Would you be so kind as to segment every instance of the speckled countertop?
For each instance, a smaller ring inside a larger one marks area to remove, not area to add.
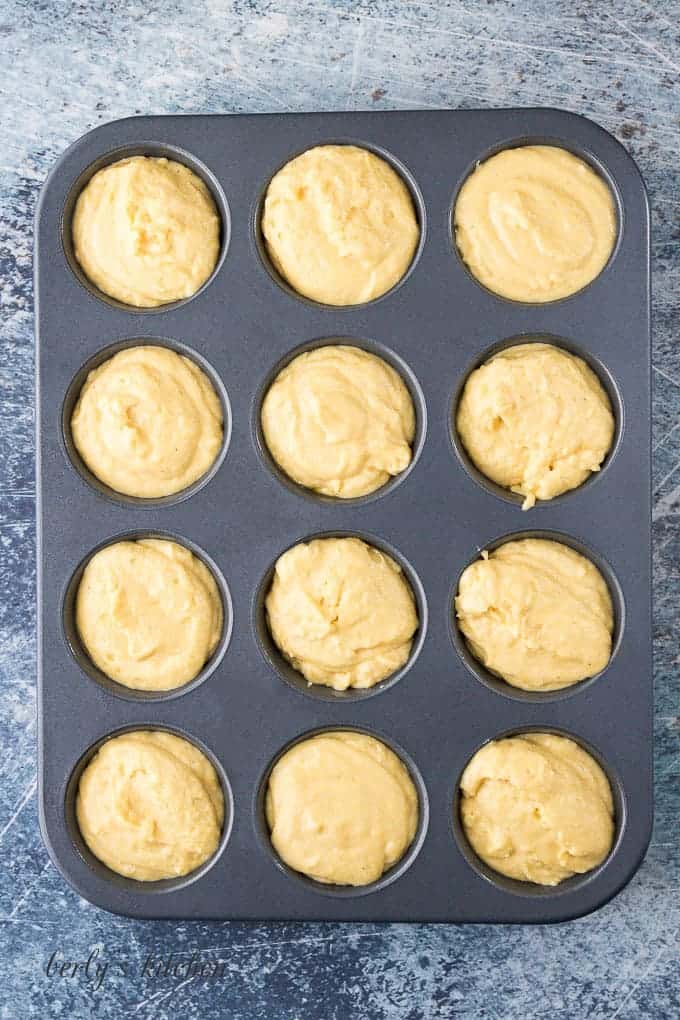
[[[3,344],[0,365],[0,705],[0,1009],[3,1020],[43,1017],[236,1018],[424,1018],[437,1017],[629,1020],[680,1017],[680,698],[675,631],[680,560],[680,345],[674,331],[680,282],[680,186],[678,175],[680,124],[680,4],[633,0],[438,3],[434,0],[335,2],[230,0],[95,2],[0,0],[0,326]],[[34,454],[33,427],[32,216],[39,190],[51,165],[72,141],[98,123],[135,113],[227,112],[499,106],[556,105],[589,116],[620,138],[642,168],[653,209],[654,542],[656,693],[656,823],[650,851],[638,875],[620,896],[591,917],[550,927],[144,923],[106,915],[78,898],[56,873],[41,842],[36,815]],[[195,977],[186,966],[194,953],[219,964],[212,976]],[[174,954],[167,976],[152,977],[143,970],[148,955],[167,961]],[[89,972],[55,974],[55,963],[91,958]]]

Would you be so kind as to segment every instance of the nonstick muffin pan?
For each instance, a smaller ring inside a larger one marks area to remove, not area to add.
[[[139,117],[98,127],[66,151],[45,184],[37,215],[35,264],[37,340],[40,813],[43,835],[54,862],[79,893],[102,908],[131,916],[189,918],[541,922],[567,919],[592,910],[612,897],[632,876],[647,848],[652,822],[652,690],[650,604],[650,354],[648,210],[644,186],[634,163],[612,136],[587,120],[559,110],[508,110],[234,116]],[[528,305],[499,298],[474,281],[456,253],[451,224],[456,192],[477,162],[505,147],[528,143],[562,145],[587,161],[609,182],[617,207],[620,237],[603,274],[577,295],[549,304]],[[311,146],[346,142],[371,149],[389,161],[410,187],[421,226],[421,242],[408,275],[390,293],[366,305],[338,308],[317,305],[292,293],[268,264],[257,224],[268,180],[288,160]],[[451,611],[459,574],[481,551],[518,534],[555,537],[592,557],[610,585],[616,617],[612,660],[600,676],[553,694],[526,694],[486,674],[461,642]],[[501,345],[534,338],[551,341],[585,358],[606,386],[616,417],[616,439],[603,468],[582,487],[523,513],[520,499],[481,478],[466,458],[451,423],[456,396],[468,373]],[[459,776],[473,753],[487,740],[531,728],[571,735],[596,757],[610,777],[616,805],[616,839],[603,866],[551,889],[515,882],[490,871],[473,855],[455,813]],[[263,787],[276,758],[302,735],[333,728],[355,728],[383,738],[410,768],[421,802],[419,831],[407,855],[375,885],[359,888],[323,886],[286,869],[270,847],[263,815]],[[281,476],[264,450],[258,422],[261,398],[279,368],[297,352],[331,339],[375,351],[400,371],[413,397],[419,424],[410,469],[373,495],[346,502],[317,497]],[[262,605],[273,564],[284,549],[314,535],[356,534],[390,553],[403,567],[416,595],[421,625],[409,661],[399,674],[368,691],[341,693],[307,685],[282,659],[268,636]],[[185,543],[214,570],[225,604],[225,632],[213,658],[193,683],[163,696],[137,694],[101,677],[79,646],[73,620],[74,588],[87,557],[108,541],[146,535],[168,536]],[[87,371],[130,342],[165,344],[196,359],[215,383],[226,416],[223,454],[207,477],[178,496],[146,501],[115,495],[91,477],[77,457],[69,433],[70,414]],[[96,293],[79,271],[70,246],[70,219],[78,192],[97,168],[132,154],[163,155],[187,164],[209,184],[222,218],[222,253],[212,277],[192,299],[155,309],[134,310]],[[115,875],[90,855],[78,833],[74,808],[78,777],[99,743],[124,729],[162,727],[194,741],[213,760],[224,787],[227,819],[216,857],[183,879],[144,884]]]

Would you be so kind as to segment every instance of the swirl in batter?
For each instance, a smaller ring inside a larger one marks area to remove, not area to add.
[[[460,254],[474,276],[493,292],[509,299],[533,303],[548,302],[576,293],[597,277],[610,258],[617,237],[617,216],[610,188],[590,166],[563,148],[552,146],[522,146],[504,150],[478,165],[462,186],[455,205],[454,218],[455,237]]]
[[[71,433],[74,444],[85,464],[100,481],[122,494],[145,498],[168,496],[186,488],[205,474],[218,456],[223,441],[223,419],[221,403],[208,377],[193,361],[169,349],[155,346],[142,346],[122,350],[89,373],[71,418]]]
[[[223,608],[218,587],[208,567],[185,547],[173,541],[149,538],[110,544],[95,554],[85,567],[76,596],[76,625],[83,646],[94,663],[111,679],[131,689],[153,691],[171,690],[188,682],[199,673],[216,648],[222,632]]]
[[[107,740],[85,768],[80,779],[76,803],[76,817],[84,841],[95,856],[118,874],[140,881],[154,881],[186,875],[208,860],[217,849],[224,820],[224,797],[216,771],[206,756],[187,740],[161,730],[135,730]]]

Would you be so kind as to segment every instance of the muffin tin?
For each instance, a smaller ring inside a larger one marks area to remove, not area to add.
[[[613,138],[590,121],[553,109],[235,116],[140,117],[107,124],[85,135],[63,155],[44,187],[37,214],[35,263],[37,341],[40,820],[45,841],[56,865],[81,895],[103,908],[130,916],[189,918],[541,922],[577,917],[604,903],[630,879],[645,852],[652,823],[652,700],[650,600],[650,364],[648,208],[643,184],[633,161]],[[455,193],[478,161],[510,145],[560,144],[590,162],[609,181],[618,210],[619,238],[608,267],[577,295],[549,304],[525,305],[494,296],[471,277],[454,248],[451,223]],[[324,307],[293,294],[270,268],[258,229],[260,207],[270,177],[295,154],[323,143],[353,143],[387,158],[410,187],[421,226],[421,242],[409,273],[390,293],[368,304],[346,308]],[[590,555],[605,573],[616,608],[613,659],[601,675],[565,691],[527,695],[485,674],[460,641],[451,610],[459,573],[482,550],[519,535],[555,537]],[[615,444],[601,472],[580,488],[522,513],[519,498],[478,477],[452,431],[452,410],[467,373],[501,344],[550,339],[587,359],[610,393],[617,421]],[[603,866],[552,889],[514,882],[490,871],[471,852],[456,816],[458,779],[469,758],[486,740],[533,728],[571,735],[600,761],[610,778],[616,804],[616,844]],[[270,846],[263,814],[263,788],[275,759],[297,738],[332,728],[356,728],[384,739],[409,766],[421,799],[420,829],[406,857],[372,886],[355,889],[320,885],[283,867]],[[318,497],[280,476],[263,446],[257,414],[267,384],[284,362],[304,348],[335,339],[374,351],[399,369],[414,398],[418,422],[412,467],[377,493],[347,502]],[[369,691],[341,693],[306,685],[282,659],[266,632],[262,601],[274,562],[284,549],[314,535],[356,534],[391,553],[404,567],[418,601],[421,626],[405,669]],[[101,677],[80,648],[72,619],[75,584],[86,559],[107,541],[146,535],[172,536],[203,557],[216,574],[225,604],[225,632],[214,658],[191,685],[159,696],[133,692]],[[75,454],[69,432],[70,413],[87,370],[130,342],[165,344],[194,358],[208,371],[222,399],[226,423],[224,451],[211,473],[185,493],[150,502],[115,495],[91,477]],[[222,252],[213,277],[192,299],[156,309],[134,310],[95,293],[74,262],[69,227],[74,201],[91,174],[105,164],[132,154],[164,155],[190,165],[210,186],[223,219]],[[193,740],[213,760],[224,787],[227,815],[219,851],[201,869],[182,879],[144,885],[115,875],[90,855],[76,828],[74,804],[79,774],[102,740],[125,729],[163,727]]]

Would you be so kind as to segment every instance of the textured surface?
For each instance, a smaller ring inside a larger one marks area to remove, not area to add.
[[[0,368],[0,484],[1,488],[0,627],[1,673],[0,836],[3,867],[0,888],[0,1016],[5,1020],[36,1016],[235,1017],[449,1017],[662,1018],[679,1015],[678,959],[680,947],[680,699],[674,630],[680,556],[680,351],[672,331],[680,268],[677,177],[680,75],[677,2],[535,0],[525,3],[314,3],[309,0],[262,3],[13,3],[0,0],[0,141],[0,316],[4,354]],[[167,924],[133,922],[103,914],[78,899],[56,874],[40,841],[35,810],[35,653],[31,239],[33,206],[48,169],[68,144],[96,123],[138,112],[225,112],[498,105],[558,105],[590,116],[619,137],[638,161],[649,188],[653,215],[654,327],[654,541],[656,688],[656,826],[648,857],[634,881],[617,899],[590,918],[551,928]],[[88,975],[48,976],[45,968],[54,950],[72,961],[100,952]],[[176,953],[177,977],[142,974],[147,955],[167,957]],[[210,977],[186,972],[194,951],[221,963]],[[94,965],[109,962],[101,989],[95,990]]]

